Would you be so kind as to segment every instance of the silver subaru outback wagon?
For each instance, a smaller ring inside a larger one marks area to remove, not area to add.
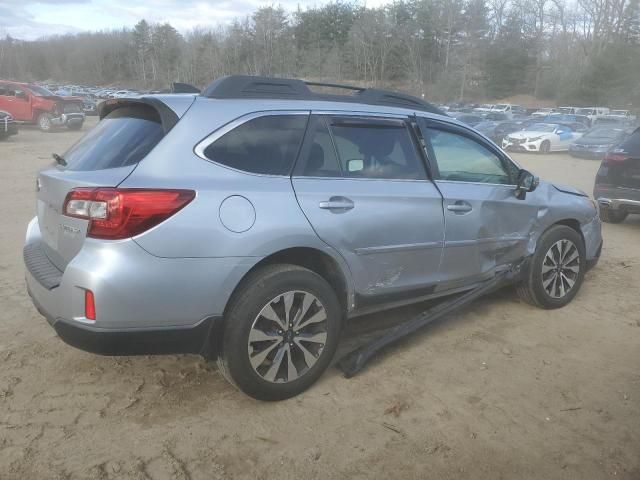
[[[602,244],[600,219],[588,195],[569,187],[542,182],[520,167],[488,139],[417,98],[384,90],[352,89],[350,95],[321,93],[303,81],[258,77],[236,76],[217,79],[199,95],[166,95],[107,100],[101,107],[99,124],[37,176],[37,216],[29,223],[24,250],[27,286],[35,305],[65,342],[88,351],[105,354],[197,353],[216,359],[224,376],[249,396],[269,400],[288,398],[308,388],[331,363],[345,319],[361,314],[473,289],[516,262],[527,262],[515,289],[525,301],[543,308],[563,307],[575,297],[589,268],[597,262]]]

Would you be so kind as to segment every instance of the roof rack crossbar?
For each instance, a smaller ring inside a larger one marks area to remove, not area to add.
[[[313,82],[306,82],[296,79],[239,75],[220,77],[214,81],[202,91],[201,95],[209,98],[224,99],[282,99],[328,101],[355,103],[403,108],[443,115],[442,111],[422,99],[398,92],[373,88],[367,88],[329,83]],[[308,86],[317,86],[352,90],[356,93],[352,95],[343,95],[313,92]]]

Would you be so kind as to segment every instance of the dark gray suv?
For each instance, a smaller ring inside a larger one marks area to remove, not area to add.
[[[65,342],[101,354],[192,352],[216,358],[225,376],[245,393],[260,399],[284,399],[309,388],[332,360],[345,319],[365,313],[470,290],[517,262],[527,261],[517,290],[527,302],[546,308],[564,307],[577,293],[588,267],[597,262],[602,242],[600,221],[592,200],[573,188],[538,181],[485,137],[419,99],[386,90],[349,88],[350,96],[315,92],[316,85],[294,80],[237,76],[218,79],[199,95],[159,95],[107,100],[100,107],[100,123],[37,177],[37,216],[29,224],[24,252],[28,288],[35,304]]]

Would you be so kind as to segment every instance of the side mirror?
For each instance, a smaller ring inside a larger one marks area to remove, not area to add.
[[[25,92],[23,91],[16,91],[15,94],[16,98],[25,99],[27,97]]]
[[[364,163],[362,159],[351,159],[346,162],[348,172],[357,172],[362,171],[364,167]]]
[[[539,184],[539,178],[535,176],[530,172],[526,170],[522,169],[519,173],[518,177],[518,181],[516,189],[516,197],[522,200],[526,198],[526,193],[535,191]]]

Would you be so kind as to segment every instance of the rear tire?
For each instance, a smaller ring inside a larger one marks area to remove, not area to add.
[[[328,366],[337,348],[343,316],[343,312],[335,292],[323,278],[311,270],[293,265],[267,265],[253,272],[242,283],[234,294],[225,313],[225,323],[221,349],[217,361],[220,372],[227,380],[249,396],[261,400],[281,400],[300,394],[314,383]]]
[[[51,116],[47,113],[42,113],[38,115],[37,119],[37,123],[40,130],[44,132],[50,132],[52,128]]]
[[[617,224],[622,222],[628,217],[628,212],[611,210],[609,209],[601,209],[599,213],[600,213],[600,217],[602,221],[608,223]]]
[[[580,234],[570,227],[562,225],[556,225],[547,230],[540,238],[535,253],[531,259],[527,276],[516,288],[518,296],[524,301],[532,305],[546,309],[560,308],[570,303],[579,290],[583,282],[586,269],[586,257],[584,243]]]

